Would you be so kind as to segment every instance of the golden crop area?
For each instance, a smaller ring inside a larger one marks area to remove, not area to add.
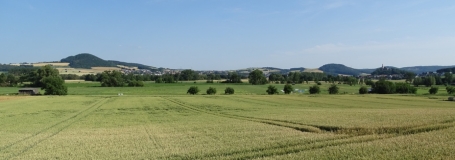
[[[120,70],[121,70],[121,68],[113,67],[92,67],[91,69],[77,68],[56,68],[59,72],[61,74],[75,74],[80,76],[83,75],[92,74],[96,74],[101,73],[105,71]]]
[[[455,103],[421,96],[391,95],[251,95],[181,95],[157,96],[143,95],[125,96],[73,95],[71,96],[36,96],[15,98],[11,99],[7,96],[0,97],[0,159],[452,159],[455,155]]]
[[[65,63],[61,62],[63,63],[33,63],[33,66],[36,67],[40,67],[48,65],[59,67],[62,67],[69,66],[70,63]]]
[[[323,73],[323,71],[318,69],[306,69],[302,72],[310,72]]]

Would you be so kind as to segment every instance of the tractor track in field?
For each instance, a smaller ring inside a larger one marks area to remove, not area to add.
[[[232,99],[239,102],[251,103],[255,103],[263,105],[272,106],[281,106],[284,104],[275,102],[267,101],[260,101],[252,98],[248,98],[244,97],[240,98],[231,96],[224,96],[226,97],[222,97],[228,99]],[[204,97],[207,98],[209,97]]]
[[[209,111],[202,109],[197,108],[180,101],[174,99],[166,98],[162,98],[165,99],[169,101],[185,108],[191,110],[217,116],[222,117],[232,118],[234,119],[243,120],[261,123],[283,127],[293,129],[304,132],[315,132],[319,133],[322,132],[322,131],[315,127],[296,123],[290,123],[282,121],[271,120],[267,119],[263,119],[251,117],[242,116],[229,114],[223,114]]]
[[[10,144],[1,148],[0,149],[0,153],[6,151],[4,150],[10,149],[16,147],[20,148],[22,147],[19,152],[15,153],[14,152],[9,156],[4,159],[10,159],[21,155],[34,147],[44,141],[56,135],[73,124],[86,117],[99,108],[104,104],[107,102],[108,98],[104,98],[104,99],[97,101],[91,105],[87,108],[71,116],[70,117],[43,129],[29,136],[17,141]],[[45,131],[50,131],[52,132],[50,134],[46,135]],[[20,143],[24,143],[25,146],[20,146],[19,147]]]
[[[396,137],[435,131],[455,127],[455,120],[447,120],[439,123],[416,126],[401,127],[386,129],[383,131],[377,131],[373,130],[367,132],[363,130],[370,130],[372,129],[360,128],[346,128],[327,126],[309,125],[290,121],[261,118],[242,116],[222,113],[218,113],[201,109],[177,100],[167,97],[162,97],[162,98],[185,108],[191,110],[216,116],[224,117],[261,123],[283,127],[289,128],[304,132],[323,133],[331,133],[340,135],[341,137],[317,140],[306,143],[297,142],[265,147],[254,148],[249,150],[226,152],[228,153],[210,153],[199,156],[187,156],[183,155],[179,156],[161,157],[167,159],[250,159],[262,157],[266,157],[283,155],[324,148],[327,147],[376,141],[377,140],[388,139]],[[339,132],[342,130],[347,130],[343,132]],[[305,126],[301,128],[297,126]]]

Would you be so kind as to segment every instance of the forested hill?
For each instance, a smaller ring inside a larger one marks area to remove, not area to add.
[[[349,67],[346,66],[342,64],[327,64],[322,66],[318,69],[324,71],[324,73],[331,74],[336,74],[353,75],[358,75],[362,73],[364,73],[360,70]]]
[[[61,60],[61,62],[65,62],[69,63],[70,67],[77,68],[82,68],[101,67],[115,67],[118,65],[122,65],[132,67],[137,67],[141,69],[151,68],[150,67],[150,66],[134,63],[130,63],[117,61],[104,60],[98,57],[88,53],[82,53],[74,56],[70,56]]]
[[[411,67],[404,67],[399,69],[404,70],[416,73],[418,74],[424,72],[433,72],[438,71],[447,68],[455,67],[453,66],[415,66]]]
[[[455,73],[455,67],[451,67],[453,68],[445,68],[437,70],[438,73],[442,73],[449,72]]]

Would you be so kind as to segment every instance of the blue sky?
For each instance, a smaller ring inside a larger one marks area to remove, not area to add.
[[[218,70],[268,66],[283,68],[297,67],[316,68],[328,63],[339,63],[356,68],[375,68],[383,65],[400,67],[423,65],[455,65],[455,1],[443,0],[419,0],[407,1],[385,0],[378,1],[356,0],[180,0],[76,0],[72,1],[52,0],[0,0],[0,63],[34,62],[59,60],[66,57],[80,53],[91,53],[103,59],[142,63],[150,66],[204,70]]]

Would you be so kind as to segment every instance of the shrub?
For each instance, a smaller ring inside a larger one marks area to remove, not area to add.
[[[187,94],[191,94],[194,95],[198,93],[199,91],[199,90],[197,86],[192,86],[188,89]]]
[[[380,80],[375,83],[374,84],[372,87],[374,93],[383,94],[392,94],[396,92],[396,88],[395,83],[389,81],[381,80]]]
[[[364,86],[362,86],[359,90],[359,94],[367,94],[368,92],[368,88]]]
[[[207,80],[206,83],[214,83],[213,80]]]
[[[209,87],[206,92],[209,96],[210,95],[216,94],[216,89],[217,88]]]
[[[329,87],[328,92],[329,90],[329,94],[338,94],[339,90],[339,86],[338,88],[337,85],[333,84]]]
[[[133,80],[135,81],[130,81],[128,84],[128,86],[133,87],[143,87],[144,85],[143,81],[137,81]]]
[[[317,85],[322,85],[321,82],[317,82]]]
[[[415,94],[417,92],[417,88],[416,88],[412,86],[408,83],[397,83],[395,84],[396,88],[396,93],[400,93],[405,94],[410,93]]]
[[[320,92],[320,87],[317,85],[315,85],[309,88],[310,95],[311,94],[319,94]]]
[[[450,86],[446,87],[446,89],[448,94],[452,94],[455,93],[455,87]]]
[[[374,82],[372,80],[369,79],[365,81],[366,86],[367,85],[371,85],[369,86],[374,85]]]
[[[430,88],[429,91],[430,94],[437,94],[437,93],[439,89],[438,87],[434,87],[434,86]]]
[[[225,90],[225,94],[234,94],[234,89],[230,87],[227,87]]]
[[[291,93],[293,89],[292,85],[288,84],[285,85],[283,90],[285,94],[290,94]]]
[[[448,101],[454,101],[455,99],[454,97],[448,97]]]
[[[266,91],[269,95],[278,94],[278,91],[275,86],[269,85],[267,90]]]

